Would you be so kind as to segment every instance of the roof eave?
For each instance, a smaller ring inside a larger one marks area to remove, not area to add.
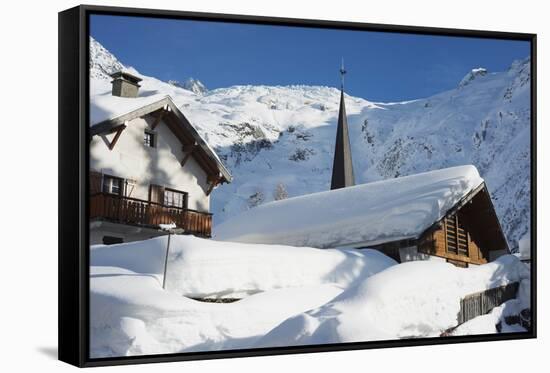
[[[166,96],[161,99],[152,103],[143,106],[139,108],[113,118],[101,121],[97,123],[90,126],[90,135],[92,136],[101,134],[107,132],[120,125],[125,123],[125,122],[148,114],[163,107],[163,106],[168,105],[171,100],[169,96]]]
[[[225,166],[202,137],[195,128],[184,115],[175,104],[169,96],[167,96],[168,103],[173,113],[177,116],[181,123],[185,125],[187,129],[197,141],[197,143],[201,148],[210,158],[214,160],[222,176],[229,184],[232,180],[232,176]]]

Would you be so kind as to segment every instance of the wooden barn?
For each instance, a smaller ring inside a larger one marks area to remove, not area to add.
[[[459,166],[446,169],[342,188],[267,203],[249,210],[216,227],[214,234],[216,239],[240,242],[278,244],[324,248],[335,248],[376,249],[400,262],[416,260],[443,260],[463,267],[485,263],[509,252],[508,245],[492,203],[487,187],[474,166]]]

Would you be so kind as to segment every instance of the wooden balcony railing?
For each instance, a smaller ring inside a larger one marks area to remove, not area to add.
[[[166,224],[175,223],[178,228],[182,228],[188,233],[203,237],[211,237],[212,218],[212,214],[177,207],[167,206],[153,202],[105,193],[97,193],[91,196],[90,207],[90,219],[99,218],[120,223],[156,227],[160,224]]]

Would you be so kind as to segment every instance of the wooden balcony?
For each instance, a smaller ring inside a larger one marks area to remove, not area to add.
[[[148,201],[106,193],[96,193],[91,196],[90,205],[90,219],[101,219],[118,223],[151,227],[158,228],[158,224],[166,224],[175,223],[177,227],[183,229],[187,233],[202,237],[211,237],[212,218],[212,214],[176,207],[168,206]]]

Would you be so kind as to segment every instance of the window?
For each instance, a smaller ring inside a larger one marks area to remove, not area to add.
[[[166,206],[185,208],[187,204],[187,193],[182,192],[175,190],[169,189],[165,189],[164,191],[163,204]]]
[[[116,177],[105,175],[103,177],[102,191],[105,193],[120,195],[122,195],[123,187],[122,179]]]
[[[148,147],[154,148],[156,146],[155,141],[155,134],[149,131],[145,131],[144,134],[144,145]]]
[[[457,214],[453,214],[445,218],[445,224],[446,244],[447,252],[455,254],[464,256],[468,256],[468,233],[464,227],[459,221]]]
[[[112,236],[103,236],[102,242],[106,245],[119,244],[124,242],[123,239],[123,238]]]
[[[164,200],[164,187],[159,185],[152,184],[150,185],[149,194],[149,200],[154,203],[161,204],[163,204]]]
[[[167,206],[182,208],[187,208],[187,200],[188,194],[184,192],[173,189],[166,188],[159,185],[151,184],[149,192],[149,201]]]

